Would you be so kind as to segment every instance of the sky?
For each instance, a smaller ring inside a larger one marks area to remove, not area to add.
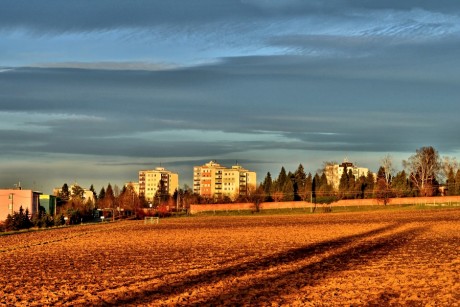
[[[0,6],[0,187],[7,188],[19,183],[25,188],[51,193],[53,188],[76,182],[87,189],[92,183],[97,190],[109,183],[120,186],[129,181],[137,181],[138,171],[161,166],[179,174],[180,185],[192,185],[193,166],[214,160],[226,166],[237,163],[256,172],[260,183],[269,171],[276,178],[282,166],[293,173],[299,164],[312,173],[320,169],[324,161],[350,161],[376,172],[384,155],[391,155],[396,169],[402,169],[401,162],[422,146],[434,146],[442,156],[458,157],[460,152],[459,132],[460,128],[460,1],[442,0],[369,1],[359,0],[218,0],[97,0],[2,0]]]

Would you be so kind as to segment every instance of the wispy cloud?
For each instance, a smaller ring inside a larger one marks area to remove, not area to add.
[[[47,68],[62,68],[81,69],[104,70],[133,70],[140,71],[138,70],[157,71],[168,70],[173,69],[178,67],[173,64],[160,63],[138,62],[57,62],[55,63],[38,63],[29,65],[30,67]]]

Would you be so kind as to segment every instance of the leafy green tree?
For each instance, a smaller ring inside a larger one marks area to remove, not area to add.
[[[83,199],[84,197],[84,189],[80,186],[76,184],[75,183],[72,187],[72,189],[71,193],[72,199],[76,198]]]

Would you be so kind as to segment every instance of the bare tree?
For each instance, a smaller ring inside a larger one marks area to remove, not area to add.
[[[385,181],[387,186],[390,186],[391,182],[391,178],[392,178],[395,171],[393,164],[391,155],[387,154],[381,160],[381,164],[384,170],[385,176]]]
[[[439,154],[434,148],[430,146],[431,147],[424,147],[417,149],[414,155],[410,156],[408,160],[404,160],[403,163],[404,168],[408,171],[410,179],[423,195],[432,195],[433,182],[434,182],[442,169],[442,165]]]

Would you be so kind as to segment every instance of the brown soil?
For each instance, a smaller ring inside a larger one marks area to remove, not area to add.
[[[335,305],[359,306],[363,305],[380,306],[396,305],[425,306],[459,306],[460,298],[460,210],[438,210],[303,215],[281,216],[201,217],[174,219],[162,219],[159,225],[144,225],[142,221],[129,221],[116,223],[74,227],[0,237],[0,305],[36,306],[41,305],[147,305],[160,306],[191,305],[312,306]]]

